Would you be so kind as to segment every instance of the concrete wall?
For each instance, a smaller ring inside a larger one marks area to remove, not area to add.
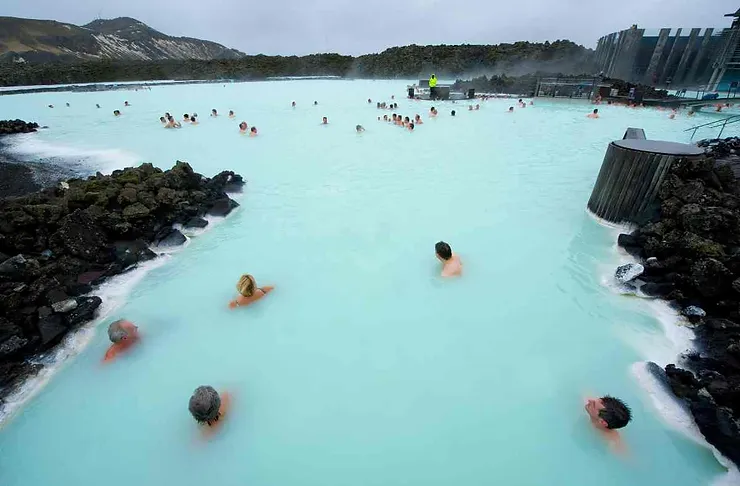
[[[703,29],[693,28],[687,37],[684,29],[677,29],[672,36],[670,27],[661,29],[656,40],[643,42],[645,29],[631,28],[604,36],[598,40],[595,56],[598,70],[603,72],[606,77],[616,78],[635,83],[642,83],[654,85],[665,85],[666,81],[671,80],[671,87],[694,87],[707,84],[712,73],[710,67],[719,47],[719,39],[713,35],[713,29]],[[639,69],[637,63],[638,57],[642,59]],[[650,59],[646,69],[644,63],[647,58]],[[645,74],[638,73],[644,69]]]

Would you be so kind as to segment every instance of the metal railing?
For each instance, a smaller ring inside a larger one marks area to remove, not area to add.
[[[736,123],[740,121],[740,115],[734,115],[720,120],[716,120],[692,127],[691,127],[683,131],[693,131],[691,137],[692,142],[698,129],[703,128],[720,128],[719,133],[716,138],[720,138],[724,130],[727,125]]]

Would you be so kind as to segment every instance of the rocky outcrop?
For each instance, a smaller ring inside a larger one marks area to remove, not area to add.
[[[680,364],[685,370],[670,364],[666,369],[666,377],[674,394],[685,402],[706,439],[727,457],[740,464],[740,309],[740,189],[729,167],[717,165],[712,157],[700,161],[675,163],[661,187],[659,194],[661,209],[655,220],[644,224],[632,233],[619,235],[618,244],[643,261],[644,272],[637,278],[645,283],[639,288],[644,294],[670,300],[677,310],[693,324],[699,351],[686,357]],[[735,142],[714,145],[723,148]]]
[[[38,367],[27,362],[28,357],[50,349],[61,341],[67,333],[93,318],[102,300],[98,297],[89,295],[99,283],[140,263],[156,257],[149,245],[171,246],[183,243],[186,238],[172,225],[192,223],[217,208],[219,214],[226,215],[239,204],[229,198],[226,192],[240,189],[244,182],[240,175],[225,171],[210,180],[194,172],[187,163],[178,162],[171,170],[163,171],[148,164],[116,171],[107,177],[99,173],[85,180],[69,180],[67,188],[50,188],[21,197],[0,199],[0,397],[8,393],[14,384]]]
[[[22,133],[26,133],[35,132],[39,127],[38,123],[32,122],[29,123],[19,119],[14,120],[0,120],[0,135],[4,135]]]

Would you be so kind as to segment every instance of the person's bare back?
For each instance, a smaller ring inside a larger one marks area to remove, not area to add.
[[[442,277],[449,277],[462,275],[462,263],[460,259],[457,255],[452,253],[451,246],[442,240],[435,245],[435,252],[438,260],[442,262],[443,266],[441,274]]]
[[[453,254],[450,259],[444,262],[442,271],[441,275],[444,277],[460,276],[462,273],[462,263],[459,257],[455,254]]]

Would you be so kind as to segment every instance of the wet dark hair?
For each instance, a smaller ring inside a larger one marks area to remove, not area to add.
[[[405,122],[410,122],[410,119],[407,115],[404,119]]]
[[[451,112],[451,116],[455,116],[456,112],[457,111],[453,110]]]
[[[250,129],[251,132],[256,132],[257,130],[255,126],[252,126]]]
[[[606,427],[609,429],[618,429],[627,425],[630,421],[632,417],[631,410],[628,405],[620,399],[606,395],[608,396],[600,397],[604,408],[598,412],[599,417],[607,423]]]
[[[513,111],[513,107],[514,109],[513,105],[512,107],[509,107],[509,111]]]
[[[163,122],[161,121],[166,121],[164,117],[162,117],[164,116],[160,117],[160,121]]]
[[[447,242],[440,241],[435,244],[435,251],[438,256],[446,261],[452,257],[452,252],[451,248]]]
[[[593,112],[594,114],[598,113],[598,109],[594,109]]]
[[[211,113],[217,113],[217,110],[215,109],[210,110],[213,112]]]
[[[413,122],[409,123],[409,129],[413,130],[415,126]]]
[[[184,118],[189,118],[189,114],[185,113],[187,114],[184,114]]]

